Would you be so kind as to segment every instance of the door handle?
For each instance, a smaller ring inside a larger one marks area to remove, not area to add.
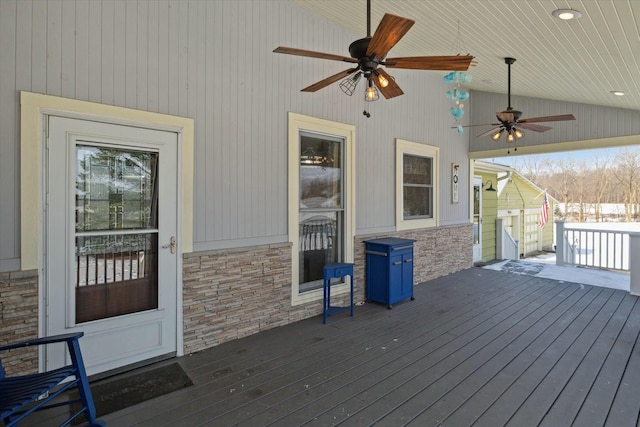
[[[169,244],[161,246],[163,248],[170,248],[171,255],[176,253],[176,240],[175,236],[171,236]]]

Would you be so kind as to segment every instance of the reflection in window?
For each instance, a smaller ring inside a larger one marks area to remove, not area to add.
[[[429,157],[424,157],[406,154],[403,155],[403,205],[404,219],[433,218],[433,159]]]
[[[158,153],[116,149],[97,146],[76,145],[76,195],[75,272],[76,324],[158,308],[157,267],[157,252],[158,240],[157,219],[158,187],[157,179]]]
[[[340,262],[343,258],[343,214],[342,185],[343,179],[342,156],[343,139],[306,133],[300,134],[299,201],[299,291],[303,292],[322,287],[323,269],[324,265],[331,262]]]
[[[151,183],[155,176],[157,164],[157,153],[128,151],[92,146],[79,146],[77,147],[76,206],[76,232],[103,230],[143,229],[156,228],[157,217],[154,211],[152,189]]]

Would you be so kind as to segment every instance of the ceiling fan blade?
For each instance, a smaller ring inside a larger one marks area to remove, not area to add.
[[[514,120],[514,115],[513,113],[505,112],[498,112],[497,111],[496,116],[501,122],[513,122]]]
[[[477,137],[483,137],[494,133],[503,128],[502,124],[501,126],[496,127],[489,130],[483,133],[478,135]]]
[[[501,126],[501,123],[486,123],[488,124],[484,124],[466,125],[461,126],[464,128],[472,127],[487,126]],[[456,126],[452,126],[451,129],[455,129],[458,127]]]
[[[517,121],[519,123],[531,123],[544,122],[561,121],[576,120],[574,114],[566,114],[564,115],[549,116],[530,118],[525,119]]]
[[[386,13],[383,17],[376,30],[369,44],[366,54],[368,56],[374,55],[379,59],[383,59],[389,51],[408,31],[414,24],[414,20]]]
[[[376,71],[381,75],[388,81],[388,85],[386,87],[382,87],[376,75],[372,77],[376,86],[386,99],[388,99],[399,96],[404,94],[404,93],[392,77],[382,69],[378,68]]]
[[[308,50],[293,48],[279,46],[272,52],[300,56],[309,57],[341,61],[353,63],[357,63],[357,59],[349,57],[338,55],[320,52]]]
[[[301,90],[303,92],[314,92],[319,90],[337,81],[347,77],[354,72],[358,70],[358,67],[352,69],[348,69],[317,82]]]
[[[551,127],[540,125],[529,123],[524,123],[518,122],[516,127],[536,132],[544,132],[549,130],[552,129]]]
[[[384,65],[390,68],[429,70],[462,71],[467,71],[474,57],[469,55],[463,56],[457,55],[455,56],[433,56],[411,57],[389,58],[385,61]]]

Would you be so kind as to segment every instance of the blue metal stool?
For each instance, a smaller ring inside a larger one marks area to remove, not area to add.
[[[324,293],[323,298],[323,323],[326,323],[327,316],[333,313],[349,309],[351,317],[353,317],[353,273],[354,263],[331,263],[324,266],[323,273],[323,289]],[[350,278],[350,305],[345,307],[330,306],[331,294],[331,278],[341,278],[348,275]]]

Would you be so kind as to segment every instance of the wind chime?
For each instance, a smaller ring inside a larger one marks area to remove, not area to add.
[[[469,97],[469,92],[462,87],[463,84],[471,81],[472,77],[469,73],[459,71],[457,72],[453,71],[444,76],[444,82],[453,86],[454,87],[446,92],[447,98],[452,100],[455,104],[450,109],[450,114],[453,116],[455,125],[459,134],[465,133],[464,132],[461,122],[464,112],[465,102]]]
[[[472,76],[468,73],[463,71],[452,71],[444,76],[444,82],[452,87],[446,92],[446,97],[454,102],[454,106],[450,107],[450,113],[454,119],[454,124],[459,134],[463,134],[464,130],[461,122],[464,115],[464,101],[468,100],[469,96],[469,92],[462,86],[466,83],[468,83],[472,80]],[[461,52],[463,48],[460,33],[460,24],[458,20],[458,31],[453,50],[459,52]]]

